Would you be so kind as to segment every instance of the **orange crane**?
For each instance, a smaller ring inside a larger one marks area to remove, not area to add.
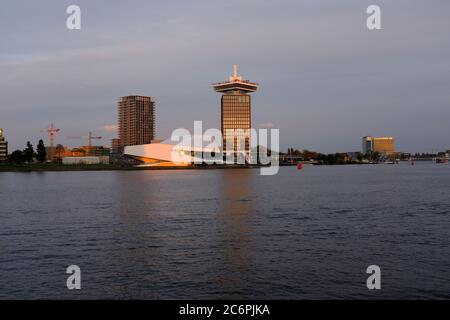
[[[41,132],[47,132],[49,133],[50,143],[50,147],[53,147],[54,145],[54,139],[55,133],[59,132],[62,129],[56,128],[54,126],[52,122],[49,127],[41,130]]]
[[[102,137],[98,136],[93,136],[92,132],[89,132],[88,136],[69,136],[66,138],[71,139],[87,139],[88,143],[88,147],[92,147],[92,140],[97,139],[102,139]]]

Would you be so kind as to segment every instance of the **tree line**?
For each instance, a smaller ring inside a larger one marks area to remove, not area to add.
[[[35,151],[32,144],[28,141],[24,150],[16,150],[12,152],[9,156],[9,162],[15,164],[30,163],[35,161],[40,162],[45,162],[47,156],[46,149],[44,143],[41,138],[38,143]]]
[[[348,153],[341,153],[323,154],[318,152],[307,150],[299,150],[292,148],[288,148],[286,153],[280,153],[280,155],[284,155],[287,160],[292,156],[298,160],[305,161],[316,161],[320,164],[343,164],[360,163],[363,161],[372,161],[374,162],[381,161],[383,156],[378,152],[371,152],[367,154],[364,154],[360,152],[355,152],[351,153],[352,155]]]

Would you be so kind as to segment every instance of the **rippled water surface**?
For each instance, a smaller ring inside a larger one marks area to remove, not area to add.
[[[13,173],[0,173],[0,298],[107,298],[128,299],[191,298],[195,299],[248,298],[260,299],[365,298],[450,298],[450,166],[419,162],[416,166],[393,165],[305,167],[301,172],[294,167],[283,167],[277,176],[259,176],[259,169],[211,170]],[[373,263],[382,268],[382,290],[373,292],[366,288],[366,267]],[[82,290],[69,292],[66,287],[66,267],[73,264],[79,265],[82,273]]]

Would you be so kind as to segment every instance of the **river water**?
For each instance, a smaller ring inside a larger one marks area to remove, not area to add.
[[[368,298],[450,298],[450,166],[416,162],[416,165],[305,166],[301,172],[294,167],[282,167],[276,176],[261,176],[258,169],[147,171],[0,173],[0,298],[123,299],[329,299]],[[381,267],[381,290],[368,290],[366,286],[366,267],[374,264]],[[66,269],[70,264],[81,267],[81,290],[68,290]]]

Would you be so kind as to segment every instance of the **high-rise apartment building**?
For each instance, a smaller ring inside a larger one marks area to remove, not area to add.
[[[230,77],[228,81],[213,84],[214,91],[222,93],[221,104],[221,129],[223,137],[223,155],[232,154],[235,160],[241,153],[247,160],[250,155],[251,103],[251,97],[249,93],[256,92],[259,84],[248,81],[237,75],[237,68],[234,64],[234,75]]]
[[[8,144],[4,136],[2,127],[1,129],[0,127],[0,162],[3,162],[7,160],[8,152]]]
[[[126,146],[148,144],[154,139],[155,131],[155,100],[153,97],[133,95],[120,98],[118,104],[118,127],[119,139],[118,144],[121,150]]]

